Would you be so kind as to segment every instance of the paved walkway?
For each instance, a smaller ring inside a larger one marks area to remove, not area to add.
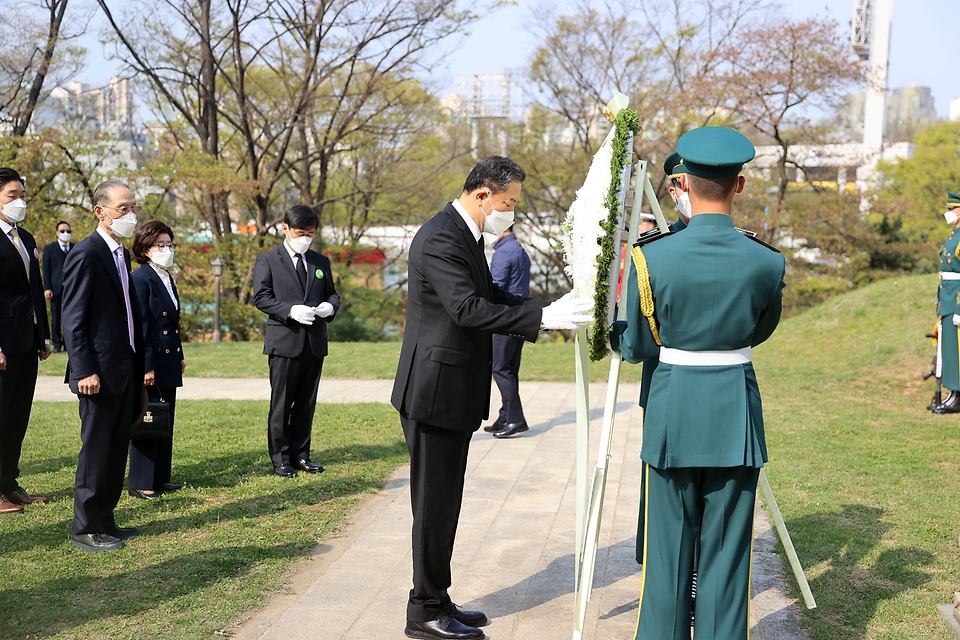
[[[453,561],[453,598],[465,608],[484,610],[493,622],[483,630],[493,640],[562,640],[572,637],[575,498],[575,393],[573,383],[520,383],[529,432],[502,442],[480,431],[472,439],[463,507]],[[290,574],[292,583],[283,595],[274,595],[263,609],[253,613],[232,637],[241,640],[387,640],[403,638],[405,606],[411,575],[408,469],[405,465],[395,472],[382,491],[371,497],[351,516],[352,523],[336,537],[327,539]],[[593,592],[584,630],[584,640],[632,639],[636,621],[641,568],[634,559],[640,476],[641,413],[636,403],[638,384],[623,384],[620,388]],[[765,511],[758,509],[754,558],[751,639],[807,640],[795,625],[799,603],[785,596],[785,575]],[[177,399],[219,398],[252,399],[269,398],[269,382],[262,379],[230,380],[187,378]],[[322,402],[388,402],[392,381],[322,380],[319,397]],[[591,464],[595,459],[606,384],[591,385],[592,429]],[[59,378],[40,378],[35,399],[74,401]],[[494,385],[493,407],[499,407],[499,396]]]

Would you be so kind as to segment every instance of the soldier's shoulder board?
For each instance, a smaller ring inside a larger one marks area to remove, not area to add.
[[[641,247],[654,241],[673,234],[674,232],[670,231],[662,232],[659,228],[655,228],[639,236],[633,245],[635,247]]]
[[[757,237],[757,233],[750,230],[743,229],[739,228],[734,228],[741,234],[759,244],[777,253],[781,253],[777,248],[765,242]]]

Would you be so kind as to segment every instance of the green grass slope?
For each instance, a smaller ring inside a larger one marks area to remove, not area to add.
[[[892,639],[951,638],[936,613],[936,604],[951,601],[954,590],[960,590],[960,500],[960,416],[936,416],[925,410],[933,391],[933,381],[923,382],[920,376],[929,369],[935,347],[923,336],[934,326],[936,276],[914,276],[883,281],[835,299],[782,323],[772,338],[754,352],[763,397],[770,463],[766,469],[819,606],[803,615],[800,625],[815,639],[887,638]]]

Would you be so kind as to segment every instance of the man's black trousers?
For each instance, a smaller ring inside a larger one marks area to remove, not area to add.
[[[22,445],[29,422],[38,372],[38,354],[35,349],[22,354],[4,354],[7,361],[6,370],[0,372],[0,493],[7,494],[14,492],[18,488],[19,464]]]
[[[301,458],[309,460],[313,420],[323,359],[314,356],[309,344],[305,343],[303,351],[297,358],[289,358],[273,355],[269,355],[271,398],[268,419],[268,450],[274,466],[294,463]]]
[[[502,404],[499,414],[498,420],[507,424],[525,422],[519,391],[519,372],[524,339],[501,335],[494,335],[492,348],[493,360],[493,375],[502,398]]]

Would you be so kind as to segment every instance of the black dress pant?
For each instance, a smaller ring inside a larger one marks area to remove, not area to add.
[[[99,394],[89,396],[79,395],[79,408],[82,446],[79,454],[75,490],[73,534],[104,533],[115,526],[114,512],[123,489],[137,381],[131,378],[122,394],[114,397],[104,397]]]
[[[450,611],[451,601],[448,590],[452,582],[450,566],[462,501],[465,471],[472,432],[439,428],[401,417],[401,423],[410,455],[410,487],[413,518],[412,539],[413,571],[413,587],[410,592],[407,609],[407,619],[416,622],[431,621]]]
[[[289,358],[273,355],[269,355],[271,398],[268,419],[268,450],[274,466],[292,463],[299,459],[310,460],[311,433],[320,377],[322,370],[323,358],[314,356],[308,342],[297,358]]]
[[[50,302],[51,334],[51,339],[53,350],[61,350],[65,344],[62,336],[61,319],[61,309],[62,297],[59,295],[54,295]]]
[[[0,493],[6,495],[16,490],[19,486],[17,479],[20,473],[19,467],[22,445],[30,418],[38,370],[38,354],[34,349],[21,354],[4,353],[7,361],[6,370],[0,372]]]
[[[510,336],[498,335],[493,335],[493,375],[501,395],[502,401],[498,421],[510,424],[514,423],[525,422],[519,391],[519,372],[524,339]]]
[[[146,387],[150,401],[164,400],[170,404],[171,439],[130,439],[130,465],[128,480],[128,488],[151,491],[171,482],[172,452],[172,433],[174,425],[177,387],[161,388],[154,386]]]

